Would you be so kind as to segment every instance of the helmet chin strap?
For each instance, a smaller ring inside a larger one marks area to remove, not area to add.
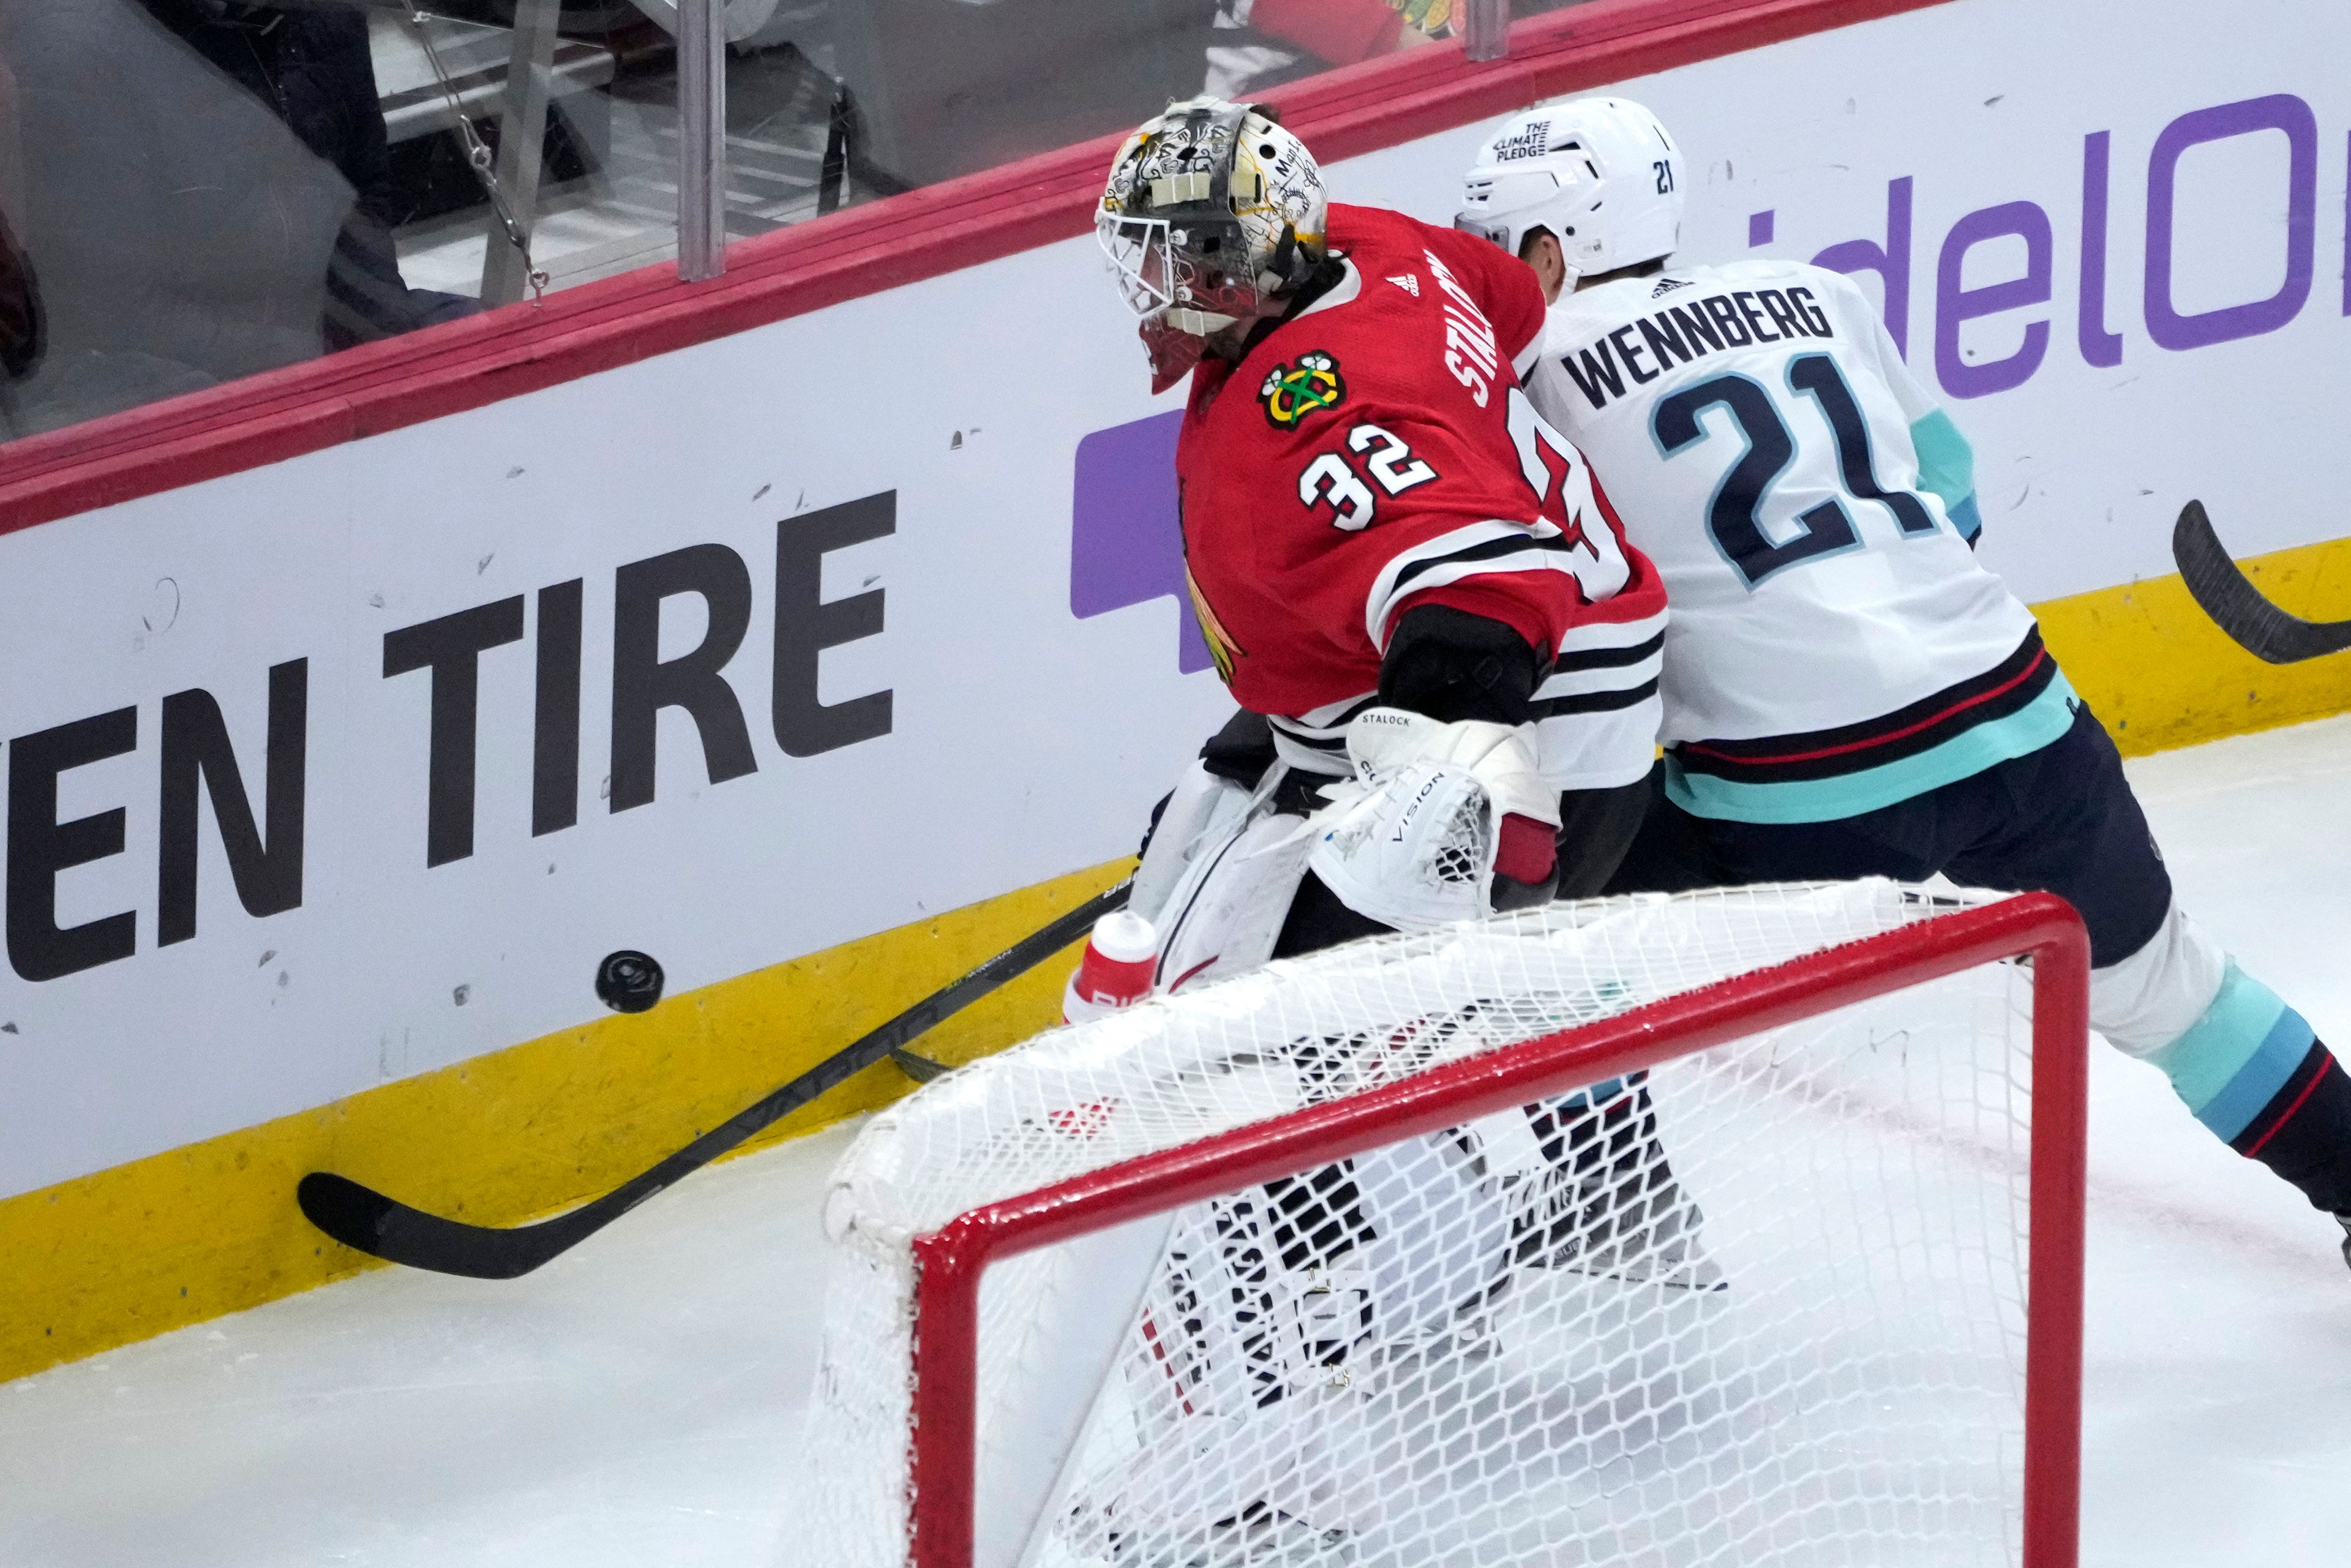
[[[1285,292],[1303,281],[1306,269],[1311,264],[1301,256],[1294,225],[1285,222],[1282,235],[1266,268],[1258,280],[1262,292],[1276,294]]]

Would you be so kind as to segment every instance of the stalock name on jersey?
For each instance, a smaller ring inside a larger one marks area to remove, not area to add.
[[[1730,349],[1796,339],[1832,339],[1833,325],[1807,287],[1794,287],[1725,291],[1664,307],[1559,356],[1560,363],[1594,411],[1625,395],[1628,379],[1635,386],[1656,381],[1665,371]],[[1659,287],[1674,286],[1668,278]]]

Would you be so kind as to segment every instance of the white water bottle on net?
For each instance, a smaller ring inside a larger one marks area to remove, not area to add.
[[[1050,1033],[943,1078],[868,1124],[833,1176],[825,1218],[833,1244],[824,1346],[786,1561],[813,1568],[1130,1568],[1808,1565],[2072,1565],[2078,1453],[2085,940],[2070,909],[2045,895],[1958,898],[1875,882],[1589,902],[1334,949]]]

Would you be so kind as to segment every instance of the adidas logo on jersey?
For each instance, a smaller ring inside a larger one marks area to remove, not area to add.
[[[1652,298],[1661,298],[1673,289],[1695,286],[1690,280],[1684,280],[1664,277],[1659,280],[1653,289]]]
[[[1420,295],[1420,287],[1416,274],[1409,274],[1392,276],[1385,280],[1409,292],[1416,299]]]

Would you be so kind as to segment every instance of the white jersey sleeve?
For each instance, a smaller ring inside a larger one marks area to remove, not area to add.
[[[1619,281],[1573,294],[1553,309],[1544,360],[1528,383],[1538,410],[1586,454],[1635,542],[1658,568],[1672,607],[1662,677],[1669,792],[1699,814],[1763,821],[1818,821],[1878,808],[2047,743],[2071,720],[2063,681],[2041,647],[2031,614],[1972,555],[1975,510],[1964,442],[1904,364],[1862,292],[1844,277],[1800,263],[1758,260]]]
[[[1809,267],[1822,276],[1818,283],[1833,320],[1854,344],[1868,344],[1874,351],[1874,362],[1907,422],[1920,471],[1918,488],[1942,501],[1947,517],[1972,547],[1982,528],[1974,493],[1972,448],[1937,398],[1918,382],[1865,294],[1848,276]]]

